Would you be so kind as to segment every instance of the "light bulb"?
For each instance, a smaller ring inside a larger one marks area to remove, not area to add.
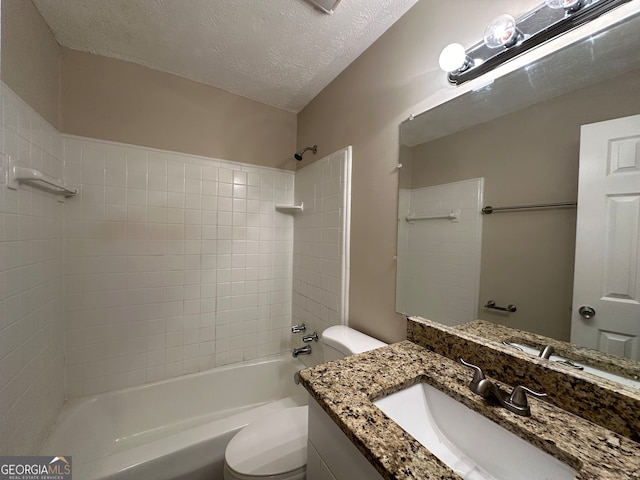
[[[488,48],[511,47],[518,41],[520,34],[516,26],[516,22],[513,16],[507,14],[503,14],[493,20],[486,28],[484,34],[484,41]]]
[[[552,9],[565,9],[569,10],[576,9],[582,1],[580,0],[544,0],[547,6]]]
[[[442,51],[439,58],[439,65],[442,70],[446,72],[453,72],[461,69],[467,65],[468,61],[464,47],[458,43],[453,43],[446,46]]]

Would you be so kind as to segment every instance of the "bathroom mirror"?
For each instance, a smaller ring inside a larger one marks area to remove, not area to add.
[[[518,70],[408,120],[401,125],[398,236],[398,259],[396,309],[401,314],[419,316],[449,325],[459,325],[479,319],[567,342],[571,339],[571,327],[580,137],[580,125],[640,114],[640,54],[635,40],[640,29],[640,15],[636,13]],[[482,207],[515,207],[532,205],[540,208],[505,210],[483,215]]]

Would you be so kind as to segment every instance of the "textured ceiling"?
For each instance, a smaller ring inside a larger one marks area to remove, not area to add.
[[[418,0],[342,0],[333,15],[324,14],[303,0],[32,0],[51,28],[58,42],[65,47],[132,62],[208,84],[289,111],[298,112],[412,6]]]

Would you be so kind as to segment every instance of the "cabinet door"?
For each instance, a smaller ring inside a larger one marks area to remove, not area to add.
[[[337,480],[333,475],[326,464],[321,458],[311,442],[308,442],[307,459],[307,480]]]
[[[307,480],[382,480],[383,478],[324,411],[314,399],[309,396],[309,431],[308,436],[312,461],[307,463]],[[321,462],[317,463],[317,459],[313,459],[313,450],[317,453]],[[315,465],[311,464],[315,461]]]

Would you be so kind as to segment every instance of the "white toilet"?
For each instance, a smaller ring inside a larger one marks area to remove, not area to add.
[[[227,447],[225,453],[224,480],[304,480],[306,475],[308,418],[308,406],[301,406],[284,409],[252,423],[241,430],[232,438]],[[345,326],[333,326],[324,331],[321,340],[323,344],[325,361],[335,360],[349,355],[366,351],[385,346],[385,343]]]

